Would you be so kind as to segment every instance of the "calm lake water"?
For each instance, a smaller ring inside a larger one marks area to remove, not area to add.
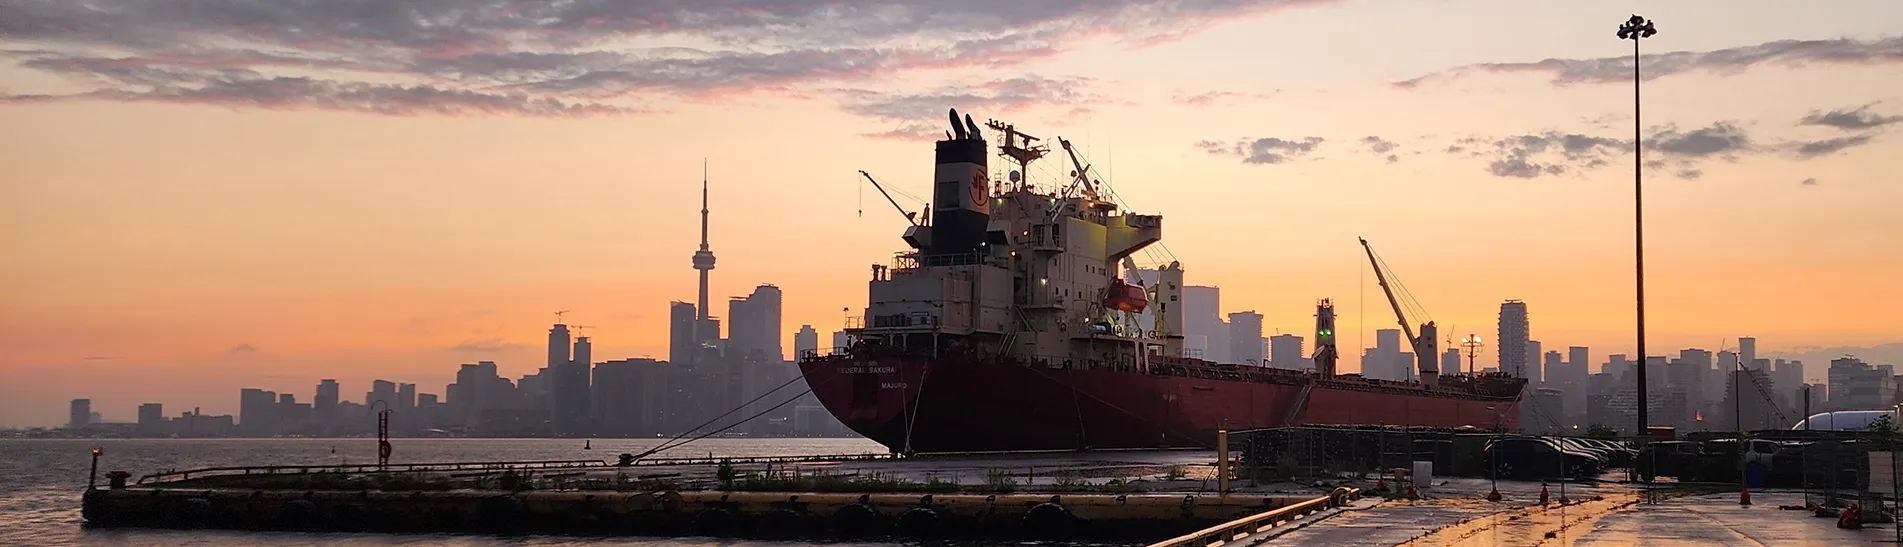
[[[323,534],[137,530],[89,530],[82,527],[80,497],[86,485],[92,447],[101,447],[100,484],[109,470],[124,470],[136,477],[167,469],[252,465],[292,465],[376,462],[375,439],[276,439],[0,440],[0,546],[107,545],[158,545],[229,546],[272,545],[454,545],[458,546],[525,545],[622,545],[705,546],[736,544],[712,540],[621,538],[608,539],[551,537],[503,538],[480,536],[361,534]],[[638,453],[658,444],[662,439],[594,439],[591,450],[583,450],[580,439],[393,439],[392,463],[415,462],[586,459],[612,459],[621,452]],[[707,439],[659,454],[664,457],[708,456],[739,457],[883,453],[887,450],[870,440],[856,439]],[[748,541],[749,545],[788,545]]]

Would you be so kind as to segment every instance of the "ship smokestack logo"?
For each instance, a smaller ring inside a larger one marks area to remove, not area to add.
[[[988,184],[988,177],[986,173],[982,171],[976,171],[972,173],[970,188],[970,196],[973,204],[979,206],[975,208],[988,211],[989,193],[987,188]]]

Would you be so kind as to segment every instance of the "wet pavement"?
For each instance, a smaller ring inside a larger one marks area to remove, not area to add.
[[[1478,538],[1466,532],[1490,529],[1495,521],[1512,522],[1513,513],[1538,504],[1542,482],[1501,481],[1497,484],[1503,500],[1499,502],[1485,501],[1484,496],[1493,488],[1490,480],[1465,478],[1439,478],[1426,495],[1428,499],[1386,501],[1368,508],[1354,508],[1271,538],[1264,545],[1392,546],[1414,542],[1421,545],[1466,545],[1465,541]],[[1590,482],[1566,484],[1565,495],[1575,500],[1634,498],[1633,490],[1621,483]],[[1550,501],[1557,503],[1563,495],[1558,483],[1547,485]],[[1446,533],[1444,542],[1425,542],[1464,523],[1468,529]],[[1530,543],[1503,542],[1499,545],[1525,545]]]
[[[1453,479],[1439,499],[1386,501],[1351,508],[1268,538],[1262,545],[1318,544],[1364,546],[1532,546],[1598,547],[1640,545],[1683,546],[1837,546],[1897,544],[1897,530],[1889,524],[1866,524],[1863,530],[1838,529],[1834,518],[1817,518],[1802,510],[1779,510],[1780,505],[1805,505],[1802,492],[1754,493],[1752,506],[1739,506],[1737,493],[1671,497],[1645,504],[1641,493],[1621,484],[1598,484],[1580,488],[1571,505],[1537,505],[1538,483],[1500,482],[1503,501],[1497,503],[1475,498],[1447,497],[1448,490],[1471,491],[1477,481],[1484,496],[1486,481]],[[1558,502],[1557,490],[1549,490],[1552,501]]]
[[[1758,493],[1753,495],[1754,506],[1739,506],[1737,493],[1719,495],[1666,499],[1655,505],[1639,505],[1607,515],[1577,538],[1553,544],[1586,547],[1641,545],[1699,546],[1835,546],[1895,544],[1897,531],[1890,524],[1866,524],[1864,530],[1837,529],[1835,518],[1814,518],[1804,511],[1780,510],[1779,505],[1804,505],[1803,493]]]

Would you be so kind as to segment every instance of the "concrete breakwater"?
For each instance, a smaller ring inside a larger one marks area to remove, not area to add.
[[[1238,519],[1315,500],[1313,496],[1037,494],[884,494],[687,491],[511,491],[487,490],[409,491],[272,490],[268,489],[134,487],[87,490],[82,513],[90,526],[260,530],[733,537],[768,539],[981,538],[1102,540],[1122,542],[1157,541]],[[1345,490],[1324,497],[1333,505],[1352,494]]]

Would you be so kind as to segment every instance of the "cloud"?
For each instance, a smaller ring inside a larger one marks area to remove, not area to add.
[[[1742,129],[1728,122],[1716,122],[1710,126],[1685,132],[1679,132],[1675,126],[1669,125],[1656,131],[1647,141],[1647,149],[1663,152],[1666,156],[1681,158],[1733,157],[1737,154],[1750,151],[1754,148],[1749,138]]]
[[[512,342],[498,338],[465,341],[450,348],[451,351],[478,353],[493,353],[526,348],[527,344]]]
[[[1699,52],[1673,52],[1642,55],[1641,75],[1645,80],[1695,73],[1730,75],[1763,65],[1799,66],[1812,65],[1864,65],[1903,63],[1903,36],[1869,41],[1849,39],[1819,40],[1783,40],[1754,45]],[[1633,79],[1633,61],[1630,55],[1589,59],[1547,59],[1535,62],[1480,63],[1462,66],[1393,83],[1397,88],[1414,89],[1424,84],[1450,81],[1476,74],[1505,74],[1530,73],[1548,75],[1553,85],[1628,83]]]
[[[1508,178],[1535,178],[1545,175],[1560,175],[1572,171],[1588,170],[1610,164],[1610,159],[1631,150],[1630,141],[1574,133],[1546,132],[1515,135],[1492,139],[1476,139],[1464,141],[1472,144],[1481,157],[1490,157],[1486,168],[1492,175]],[[1465,148],[1455,146],[1448,149],[1448,153],[1461,153]]]
[[[1368,147],[1369,150],[1377,154],[1386,154],[1398,147],[1396,143],[1389,141],[1377,136],[1368,136],[1361,139],[1362,144]]]
[[[228,349],[227,353],[254,353],[260,350],[255,346],[248,343],[242,343]]]
[[[130,0],[119,2],[17,0],[0,4],[0,51],[24,68],[60,75],[85,88],[65,95],[16,90],[0,97],[15,103],[60,100],[154,101],[256,108],[310,108],[389,115],[470,115],[589,116],[639,112],[655,101],[719,98],[722,94],[825,88],[886,79],[904,72],[971,68],[993,70],[1068,52],[1087,41],[1108,37],[1127,47],[1141,47],[1193,34],[1219,21],[1339,0],[1058,0],[1034,2],[896,0],[875,5],[824,0],[732,0],[717,2],[660,2],[456,0],[289,2],[273,0]]]
[[[1399,161],[1401,155],[1394,153],[1401,145],[1378,136],[1365,136],[1356,141],[1367,152],[1375,156],[1384,158],[1385,162],[1391,164]],[[1417,150],[1414,154],[1420,154]]]
[[[1818,179],[1814,178],[1806,178],[1799,182],[1803,186],[1815,186],[1819,184]]]
[[[1688,131],[1671,124],[1650,127],[1644,140],[1645,167],[1652,170],[1669,170],[1679,178],[1696,179],[1704,175],[1703,164],[1711,160],[1736,161],[1746,157],[1784,154],[1803,160],[1826,156],[1870,143],[1874,137],[1868,133],[1813,141],[1795,140],[1761,143],[1743,127],[1733,122],[1720,121]],[[1488,171],[1496,176],[1511,178],[1533,178],[1585,172],[1607,166],[1632,151],[1632,140],[1550,130],[1543,132],[1492,138],[1468,138],[1443,150],[1448,155],[1479,156],[1486,159]]]
[[[118,360],[120,357],[112,356],[88,356],[83,358],[84,360],[91,361],[101,361]]]
[[[1051,78],[1025,76],[958,87],[950,87],[919,93],[898,93],[859,89],[834,90],[833,94],[841,97],[841,108],[848,113],[899,123],[893,130],[865,135],[874,138],[929,141],[939,138],[948,128],[943,121],[949,108],[956,108],[980,123],[990,114],[1007,114],[1045,105],[1066,105],[1083,109],[1103,100],[1087,88],[1092,80],[1085,78]]]
[[[1265,99],[1271,97],[1274,93],[1246,93],[1227,91],[1212,91],[1196,94],[1186,94],[1179,92],[1173,95],[1171,101],[1194,107],[1205,107],[1235,99]]]
[[[1870,112],[1876,102],[1853,108],[1838,109],[1827,112],[1813,111],[1797,123],[1801,125],[1811,125],[1831,127],[1848,131],[1874,129],[1903,121],[1903,116],[1886,116]]]
[[[1245,138],[1233,145],[1229,145],[1214,141],[1200,141],[1196,145],[1209,154],[1241,157],[1242,162],[1248,164],[1281,164],[1311,154],[1326,140],[1322,138],[1310,136],[1295,140],[1276,138]]]
[[[1868,144],[1874,138],[1870,135],[1866,134],[1825,139],[1814,141],[1800,141],[1791,143],[1786,147],[1800,159],[1808,159],[1832,155],[1847,149]]]

